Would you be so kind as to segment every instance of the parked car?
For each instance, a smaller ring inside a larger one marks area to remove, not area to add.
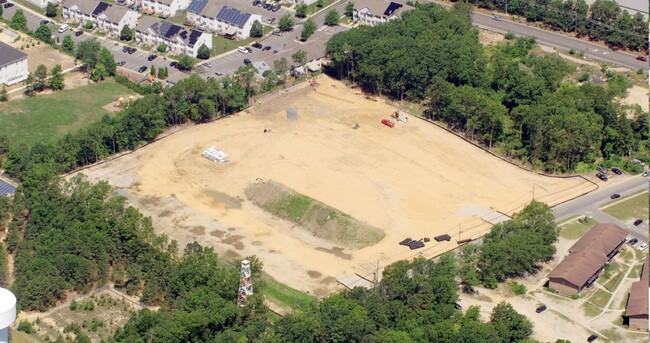
[[[272,32],[272,35],[281,36],[283,35],[281,31],[277,30],[276,30]]]
[[[648,171],[644,171],[642,175],[643,177],[647,177],[649,174],[649,172]]]
[[[118,66],[123,66],[127,63],[124,61],[120,61],[115,64]]]
[[[252,48],[248,47],[245,47],[246,50],[250,53],[254,52],[253,51]]]
[[[455,309],[458,310],[462,310],[462,306],[460,304],[456,303],[455,304]]]
[[[646,56],[641,55],[641,56],[636,57],[636,59],[640,61],[647,62],[648,60]]]
[[[143,72],[147,71],[148,67],[146,66],[141,66],[138,70],[139,73],[143,73]]]
[[[126,53],[131,49],[127,46],[123,46],[122,52],[125,53]]]
[[[621,198],[620,197],[621,195],[617,193],[613,194],[612,194],[610,198],[613,199]]]
[[[587,338],[587,342],[591,342],[595,341],[598,337],[598,336],[594,334],[592,335]]]
[[[262,49],[265,51],[271,50],[273,48],[269,45],[266,46]]]
[[[262,7],[265,9],[270,10],[272,6],[270,3],[264,3]]]
[[[130,47],[128,51],[128,54],[132,54],[136,52],[137,50],[136,48]]]
[[[215,71],[215,73],[214,74],[218,76],[223,76],[223,73],[219,72],[220,71]]]
[[[252,44],[252,46],[259,49],[263,48],[262,44],[258,43],[260,42],[256,42]]]
[[[496,15],[492,16],[492,19],[497,21],[501,21],[503,19],[500,17],[501,16]]]
[[[603,173],[599,173],[595,175],[601,180],[606,182],[607,181],[608,181],[607,175],[606,177]]]
[[[597,169],[600,172],[604,174],[608,173],[607,172],[602,166],[598,166]]]
[[[540,313],[546,310],[548,308],[544,305],[542,305],[536,308],[536,313]]]
[[[272,7],[271,11],[273,12],[277,12],[281,7],[281,5],[280,4],[276,4],[276,5]]]
[[[630,239],[627,243],[630,245],[636,245],[634,244],[638,243],[638,239],[637,238],[634,238]]]
[[[248,54],[250,52],[244,47],[238,47],[237,51],[244,54]]]
[[[79,30],[77,31],[76,31],[74,35],[77,37],[81,36],[84,32],[80,30]]]
[[[169,66],[173,68],[179,68],[179,63],[176,61],[172,61]]]
[[[648,244],[646,243],[643,244],[638,247],[639,252],[640,251],[641,251],[645,250],[648,246]]]
[[[252,62],[250,59],[246,58],[243,60],[243,62],[246,66],[247,65],[251,64]]]
[[[152,61],[156,59],[157,57],[158,56],[154,54],[150,54],[152,55],[149,55],[147,59],[149,60],[147,61]]]
[[[273,50],[273,54],[277,54],[278,52],[278,50]]]
[[[612,168],[611,171],[616,174],[618,175],[622,175],[623,172],[620,169],[616,168]]]
[[[633,226],[638,226],[643,223],[643,220],[641,219],[636,219],[633,224],[635,225]]]
[[[271,18],[267,20],[268,25],[269,24],[273,24],[276,20],[276,18]]]
[[[203,65],[202,66],[209,68],[211,68],[214,66],[209,62],[205,62],[201,64]]]
[[[64,24],[65,25],[60,26],[58,30],[59,33],[61,33],[65,32],[71,28],[68,25]],[[7,7],[6,5],[9,4],[8,2],[7,4],[6,4],[5,3],[5,8]]]
[[[41,20],[40,23],[40,25],[47,25],[51,22],[48,20]],[[3,0],[0,0],[0,4],[1,2]]]
[[[15,4],[11,3],[8,2],[4,4],[3,7],[5,8],[9,8],[15,6],[13,5]]]

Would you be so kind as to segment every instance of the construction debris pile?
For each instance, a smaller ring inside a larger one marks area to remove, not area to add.
[[[220,150],[213,146],[209,148],[202,153],[202,156],[214,162],[226,163],[228,158],[228,154]]]

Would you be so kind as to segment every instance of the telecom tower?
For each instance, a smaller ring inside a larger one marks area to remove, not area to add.
[[[8,327],[15,321],[16,317],[16,299],[12,292],[4,288],[0,288],[0,343],[8,343]]]
[[[238,306],[242,308],[245,304],[247,297],[253,294],[253,285],[250,266],[250,261],[244,259],[241,264],[240,281],[239,285],[238,300]]]

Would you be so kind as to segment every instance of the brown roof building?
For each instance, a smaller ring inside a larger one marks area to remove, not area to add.
[[[642,271],[641,280],[637,281],[633,283],[631,289],[626,307],[626,312],[625,317],[627,318],[630,329],[633,329],[641,331],[648,331],[649,309],[648,310],[649,293],[648,262],[648,257],[647,255]]]
[[[594,226],[569,249],[569,254],[549,275],[549,287],[562,294],[570,296],[579,294],[585,288],[589,287],[598,277],[605,266],[619,251],[624,242],[627,235],[627,231],[614,224],[608,223],[606,224],[598,224]]]

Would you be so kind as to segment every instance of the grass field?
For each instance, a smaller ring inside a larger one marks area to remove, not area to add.
[[[323,6],[322,7],[316,6],[318,5],[318,1],[315,2],[309,5],[308,6],[307,12],[309,16],[310,15],[313,14],[319,11],[323,8],[326,7],[335,1],[336,0],[323,0],[322,2]],[[341,13],[339,14],[344,14],[342,13]]]
[[[643,193],[630,197],[621,202],[601,210],[623,221],[633,218],[641,218],[646,222],[648,221],[649,199],[648,191]]]
[[[589,317],[594,317],[598,315],[602,312],[602,310],[596,306],[586,302],[584,303],[583,303],[582,307],[586,316]]]
[[[618,286],[622,280],[624,275],[623,276],[623,272],[620,272],[615,275],[605,283],[603,284],[602,284],[605,288],[611,292],[613,292]]]
[[[131,90],[111,80],[88,86],[63,91],[48,95],[40,95],[30,98],[22,99],[0,104],[0,135],[5,135],[17,144],[22,143],[32,146],[37,143],[51,143],[68,133],[74,132],[96,121],[109,112],[102,108],[116,98],[135,94]]]
[[[265,274],[262,278],[264,282],[262,283],[261,290],[266,297],[271,298],[281,305],[289,309],[299,311],[303,311],[316,305],[316,298],[305,293],[278,282]]]
[[[641,265],[637,265],[633,267],[628,276],[629,278],[636,279],[640,277],[640,274],[643,266]]]
[[[584,223],[581,223],[577,220],[570,223],[565,224],[560,226],[560,236],[565,239],[572,240],[576,240],[583,236],[596,222],[593,220],[589,220]]]
[[[214,33],[212,41],[212,46],[213,56],[219,55],[233,50],[240,46],[244,46],[248,45],[261,38],[255,38],[251,37],[245,40],[237,41],[225,38]],[[272,31],[273,27],[267,25],[263,25],[264,33],[265,35]]]
[[[604,308],[611,297],[611,294],[603,290],[597,290],[589,299],[590,302],[602,308]]]

